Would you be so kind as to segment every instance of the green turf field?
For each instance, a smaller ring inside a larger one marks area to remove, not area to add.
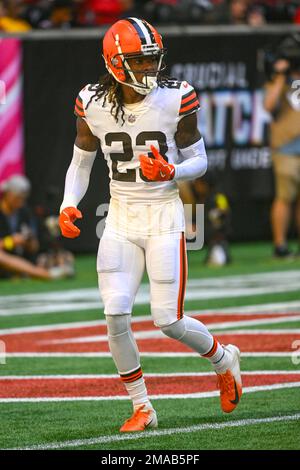
[[[217,398],[197,400],[161,400],[153,401],[161,422],[160,430],[177,429],[178,433],[167,436],[151,437],[151,431],[147,432],[147,436],[139,435],[135,440],[131,434],[128,440],[122,434],[123,441],[113,441],[120,436],[117,423],[124,421],[128,416],[128,402],[115,402],[111,407],[109,401],[100,403],[90,402],[68,403],[64,404],[58,403],[22,404],[22,413],[19,406],[11,404],[1,411],[2,426],[6,431],[1,437],[2,447],[30,447],[38,443],[49,444],[103,437],[111,437],[111,442],[88,446],[80,445],[64,447],[70,449],[120,449],[172,450],[192,449],[196,450],[213,449],[299,449],[299,422],[279,422],[257,425],[247,424],[247,420],[268,418],[275,416],[290,416],[299,412],[299,404],[296,390],[286,390],[284,402],[278,391],[268,393],[268,406],[266,406],[266,393],[258,393],[244,397],[243,403],[234,415],[222,415]],[[191,432],[190,427],[198,425],[232,422],[236,420],[245,422],[233,429],[228,428],[221,435],[219,430],[207,430]]]
[[[300,355],[297,351],[300,347],[300,285],[297,277],[300,270],[300,258],[289,262],[272,259],[270,243],[235,244],[232,248],[233,264],[224,268],[208,268],[203,265],[204,252],[189,252],[189,279],[185,309],[191,315],[201,314],[211,326],[211,331],[223,340],[236,341],[242,351],[241,367],[245,377],[245,392],[237,409],[229,415],[222,413],[216,393],[205,387],[209,376],[203,375],[203,396],[197,398],[191,383],[199,373],[211,373],[210,363],[180,349],[169,353],[168,345],[153,326],[153,334],[148,343],[141,343],[141,362],[150,395],[154,395],[160,380],[170,381],[174,374],[191,374],[178,377],[178,390],[173,392],[185,397],[164,397],[162,392],[152,400],[158,414],[159,424],[158,430],[128,435],[120,434],[118,428],[131,413],[131,404],[125,396],[120,399],[107,389],[106,395],[100,391],[81,396],[82,384],[93,376],[98,380],[118,380],[113,362],[97,335],[103,335],[103,309],[100,304],[91,307],[88,300],[94,296],[97,285],[94,256],[77,257],[77,274],[74,280],[47,282],[26,280],[0,281],[0,337],[5,343],[7,351],[6,364],[0,364],[0,448],[129,450],[134,449],[156,450],[257,449],[300,449]],[[150,316],[150,306],[144,298],[143,291],[134,310],[135,321],[141,326]],[[91,289],[83,292],[83,299],[74,304],[74,309],[66,310],[71,297],[79,289]],[[91,341],[75,342],[86,335]],[[67,383],[64,396],[59,389]],[[146,275],[142,282],[146,289],[147,280]],[[54,300],[44,295],[52,293]]]

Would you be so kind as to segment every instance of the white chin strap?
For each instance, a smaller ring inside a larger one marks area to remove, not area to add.
[[[145,95],[149,94],[151,91],[157,87],[157,77],[149,77],[145,76],[142,80],[143,85],[145,85],[145,88],[143,87],[136,86],[135,84],[125,83],[124,84],[131,86],[136,92],[140,94]]]
[[[142,81],[141,86],[139,86],[139,82],[137,82],[134,76],[134,82],[132,83],[125,82],[120,80],[113,74],[111,70],[107,67],[108,70],[118,82],[124,85],[128,86],[132,88],[138,93],[142,95],[146,95],[150,93],[153,89],[157,88],[157,77],[147,76],[143,77]]]

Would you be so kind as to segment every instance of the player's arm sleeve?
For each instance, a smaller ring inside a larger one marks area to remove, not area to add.
[[[73,157],[66,174],[64,196],[60,209],[60,213],[65,207],[77,207],[77,206],[84,196],[87,190],[89,183],[90,175],[97,151],[85,151],[74,145]]]
[[[206,151],[204,141],[202,137],[202,138],[190,146],[180,149],[180,152],[183,158],[182,162],[174,165],[175,170],[174,180],[190,180],[198,178],[202,176],[206,173],[208,164]]]
[[[175,169],[174,180],[191,180],[202,176],[207,170],[208,162],[204,141],[198,129],[197,122],[197,115],[196,113],[200,107],[198,97],[193,87],[186,82],[182,82],[180,90],[180,104],[178,116],[178,124],[177,131],[175,136],[176,142],[180,152],[182,161],[179,163],[174,165]]]

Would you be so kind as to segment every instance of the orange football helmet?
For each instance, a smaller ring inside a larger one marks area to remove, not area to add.
[[[139,93],[145,95],[157,86],[157,77],[160,71],[164,69],[163,58],[167,50],[163,46],[161,37],[155,28],[143,19],[133,18],[127,18],[118,21],[109,28],[104,37],[103,42],[103,56],[107,69],[114,77],[119,82],[135,89]],[[134,74],[134,70],[130,68],[127,59],[132,58],[141,57],[142,56],[153,56],[157,57],[157,69],[151,73],[147,71],[136,71],[144,75],[142,83],[137,81]]]

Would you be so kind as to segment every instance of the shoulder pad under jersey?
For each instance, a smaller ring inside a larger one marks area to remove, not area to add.
[[[199,99],[195,90],[188,82],[184,81],[182,82],[181,83],[180,89],[181,95],[180,104],[178,113],[180,118],[197,111],[200,107]]]
[[[80,91],[76,99],[75,104],[74,113],[77,117],[86,118],[86,110],[87,106],[92,98],[95,94],[98,89],[98,85],[96,84],[88,84]]]

